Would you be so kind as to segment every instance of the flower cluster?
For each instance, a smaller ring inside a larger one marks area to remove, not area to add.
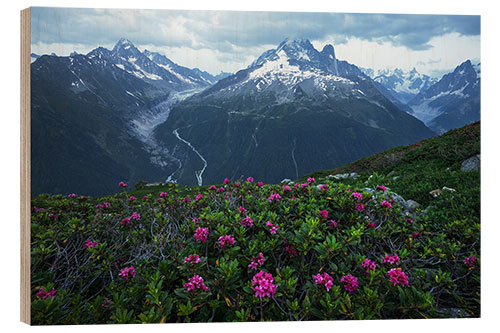
[[[218,240],[220,248],[221,247],[223,247],[227,245],[231,245],[235,243],[235,241],[233,237],[229,235],[223,235],[225,236],[220,236]]]
[[[384,207],[388,209],[391,209],[392,207],[391,203],[387,202],[389,201],[383,200],[380,205],[382,206],[380,207]]]
[[[358,192],[353,192],[352,195],[354,197],[360,201],[364,200],[363,199],[362,194]]]
[[[284,187],[283,185],[283,192],[291,192],[291,189],[289,185],[285,185]]]
[[[271,234],[276,234],[277,230],[279,226],[280,225],[276,225],[272,224],[269,220],[266,224],[266,226],[270,227],[269,231],[270,231]]]
[[[313,276],[313,277],[315,280],[315,284],[320,285],[324,285],[327,291],[329,291],[333,285],[333,279],[329,274],[325,273],[322,274],[318,273],[318,274]]]
[[[310,176],[307,180],[307,183],[310,184],[314,182],[315,182],[315,178],[311,177]]]
[[[324,218],[328,218],[328,211],[324,210],[320,210],[322,211],[319,211],[319,215]]]
[[[97,203],[96,208],[109,208],[110,206],[109,202],[104,202],[102,204],[98,204]]]
[[[357,205],[356,203],[355,209],[361,212],[362,211],[363,211],[365,207],[364,206],[362,203],[358,203]]]
[[[334,220],[333,219],[328,222],[328,226],[333,227],[337,227],[338,225],[338,223]]]
[[[41,299],[45,299],[49,297],[53,298],[56,294],[57,292],[53,287],[50,292],[44,291],[43,288],[40,288],[36,295],[38,297]]]
[[[253,224],[253,220],[248,216],[245,217],[245,218],[241,220],[240,224],[246,227],[252,226]]]
[[[190,254],[190,255],[184,258],[184,263],[194,264],[202,262],[199,256],[200,255],[195,254]]]
[[[204,283],[204,280],[199,275],[195,275],[188,280],[190,281],[184,284],[184,288],[189,292],[194,290],[196,289],[200,289],[207,292],[208,288]]]
[[[296,250],[294,245],[292,244],[285,246],[285,251],[290,255],[293,257],[298,256],[298,254]]]
[[[352,275],[350,274],[343,276],[340,280],[340,281],[345,283],[344,288],[351,294],[355,292],[358,288],[359,286],[358,279]]]
[[[384,192],[388,189],[383,185],[377,185],[376,188],[376,190],[380,190],[380,191]]]
[[[265,258],[262,252],[260,252],[258,256],[252,258],[252,262],[247,266],[250,268],[256,270],[258,266],[260,266],[264,265],[265,259]]]
[[[167,193],[165,192],[161,192],[160,195],[160,197],[165,197],[166,198],[167,197]]]
[[[209,234],[209,230],[206,228],[200,227],[199,226],[195,232],[195,237],[196,241],[201,242],[206,242]]]
[[[248,177],[247,180],[247,182],[253,182],[254,180],[254,178],[252,177]]]
[[[198,201],[202,199],[203,197],[203,195],[202,194],[198,194],[197,196],[196,194],[195,201]]]
[[[121,182],[118,183],[118,187],[119,186],[125,189],[128,185],[125,183],[121,181]]]
[[[463,261],[464,263],[470,267],[475,267],[477,260],[478,259],[474,256],[468,256],[470,257],[466,257]]]
[[[404,285],[408,285],[408,278],[406,274],[400,269],[402,268],[392,268],[387,274],[390,278],[390,282],[392,282],[395,286],[398,284]]]
[[[277,201],[278,202],[280,201],[281,197],[279,194],[275,193],[273,194],[271,194],[269,198],[269,202]]]
[[[377,265],[376,264],[376,263],[371,260],[367,258],[366,258],[361,265],[361,267],[366,268],[365,273],[368,274],[369,272],[369,270],[375,270]]]
[[[120,271],[119,276],[128,281],[129,277],[134,277],[136,276],[136,272],[133,266],[129,266],[131,267],[127,267],[121,270]]]
[[[271,294],[274,295],[278,287],[274,283],[274,279],[272,274],[263,271],[259,271],[253,278],[252,283],[252,288],[255,292],[255,298],[271,297]]]
[[[88,248],[88,247],[92,248],[98,245],[98,242],[94,241],[91,241],[90,239],[86,241],[83,245],[84,248]]]
[[[238,209],[242,214],[246,214],[246,209],[244,207],[240,206]]]
[[[224,184],[229,184],[231,181],[227,178],[224,179]]]
[[[75,198],[76,196],[76,194],[74,193],[72,193],[68,195],[68,198]]]
[[[399,264],[400,259],[397,254],[389,255],[385,254],[385,257],[383,259],[383,263],[387,263],[395,265]]]

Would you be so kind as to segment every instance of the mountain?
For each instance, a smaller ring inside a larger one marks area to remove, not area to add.
[[[442,133],[450,129],[457,128],[470,123],[480,120],[480,64],[473,65],[469,59],[455,68],[454,71],[445,75],[436,83],[420,93],[411,100],[408,104],[414,111],[414,115],[425,123],[432,129],[438,133]]]
[[[437,82],[437,79],[420,73],[414,68],[410,71],[404,71],[398,68],[395,69],[379,70],[376,75],[373,71],[372,76],[373,80],[384,87],[396,98],[402,103],[406,104],[420,92],[427,89],[433,84]]]
[[[161,180],[165,178],[165,157],[156,157],[154,143],[148,140],[150,131],[156,124],[164,121],[172,104],[193,92],[199,91],[210,84],[185,68],[172,63],[170,69],[161,66],[149,58],[150,52],[141,53],[129,40],[121,39],[111,51],[100,46],[85,55],[77,54],[67,57],[45,55],[37,58],[31,65],[32,177],[32,193],[67,193],[73,191],[88,195],[98,195],[115,192],[117,181],[126,180],[133,183],[142,179]]]
[[[397,145],[411,143],[434,134],[420,121],[400,109],[378,91],[373,81],[356,66],[337,59],[332,45],[326,45],[320,52],[307,40],[286,40],[275,49],[266,51],[248,67],[220,80],[212,86],[188,98],[172,107],[167,121],[156,128],[154,132],[155,139],[166,151],[179,160],[177,169],[169,176],[182,184],[203,184],[219,182],[226,177],[234,179],[242,175],[252,176],[265,182],[278,182],[284,178],[296,178],[318,169],[345,164],[357,159]]]

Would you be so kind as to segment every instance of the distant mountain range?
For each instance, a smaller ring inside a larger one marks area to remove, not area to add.
[[[226,177],[233,179],[246,175],[267,182],[277,182],[284,178],[297,178],[316,170],[335,167],[398,145],[411,143],[435,135],[419,118],[438,131],[443,128],[432,124],[451,121],[445,117],[452,117],[452,107],[445,107],[448,100],[443,100],[432,119],[424,117],[418,106],[430,100],[433,93],[443,96],[444,83],[438,86],[443,79],[433,84],[433,79],[413,71],[408,74],[398,71],[379,73],[373,79],[355,65],[337,59],[332,45],[326,45],[320,52],[307,40],[286,40],[273,49],[266,51],[250,65],[234,74],[225,73],[215,76],[196,68],[192,69],[176,64],[164,55],[146,50],[141,52],[128,39],[122,39],[110,50],[100,46],[85,55],[74,52],[68,57],[32,54],[31,74],[32,82],[32,193],[77,193],[92,195],[108,194],[117,190],[116,184],[123,180],[133,184],[139,180],[156,181],[173,181],[183,184],[202,184],[219,183]],[[465,67],[450,74],[471,76],[467,79],[446,79],[452,91],[459,91],[459,82],[472,82],[472,73]],[[470,88],[462,88],[463,95],[470,95]],[[414,94],[409,103],[404,102],[410,94]],[[456,93],[450,93],[451,97],[463,97]],[[427,107],[438,108],[433,102]]]

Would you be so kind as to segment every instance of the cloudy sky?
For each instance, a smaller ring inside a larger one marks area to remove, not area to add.
[[[372,69],[399,68],[410,70],[414,67],[421,72],[438,77],[454,68],[465,60],[480,61],[480,17],[459,15],[422,15],[274,12],[150,10],[49,8],[33,7],[32,12],[32,52],[39,54],[49,54],[68,55],[72,52],[86,53],[100,45],[110,49],[122,36],[128,39],[141,49],[161,52],[178,64],[189,67],[196,67],[214,74],[224,71],[233,72],[246,67],[263,52],[276,46],[286,38],[307,38],[320,50],[326,44],[334,45],[337,57],[359,66]]]

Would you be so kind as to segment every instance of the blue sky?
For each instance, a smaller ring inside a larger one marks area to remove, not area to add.
[[[59,55],[67,55],[73,51],[85,53],[100,45],[111,49],[121,36],[131,40],[138,48],[161,52],[179,64],[189,67],[197,67],[215,74],[221,71],[236,71],[247,66],[264,51],[275,47],[286,38],[308,38],[318,50],[326,44],[333,44],[338,58],[363,67],[381,69],[398,67],[409,71],[414,67],[423,73],[438,76],[453,69],[460,63],[468,59],[478,62],[480,58],[480,17],[459,15],[420,15],[276,12],[209,11],[155,10],[88,9],[33,7],[32,12],[32,52],[41,54],[54,52]]]

